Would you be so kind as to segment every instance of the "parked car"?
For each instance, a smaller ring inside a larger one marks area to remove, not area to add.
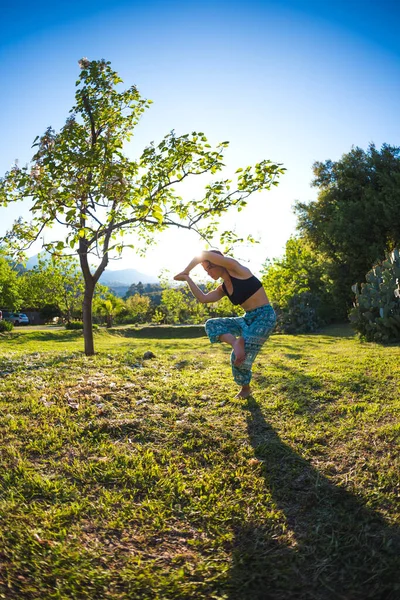
[[[29,319],[25,313],[11,312],[3,312],[3,319],[11,322],[15,325],[29,325]]]

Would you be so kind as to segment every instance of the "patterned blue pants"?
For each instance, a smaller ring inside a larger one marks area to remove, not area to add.
[[[223,334],[229,333],[237,337],[243,336],[245,343],[245,360],[240,366],[234,366],[234,362],[236,357],[233,350],[231,354],[231,364],[233,376],[236,383],[242,386],[250,383],[252,375],[251,371],[252,365],[263,344],[268,338],[274,328],[276,321],[276,315],[271,305],[266,305],[249,311],[242,317],[215,318],[207,320],[205,324],[205,329],[211,343],[215,343],[220,342],[219,337]]]

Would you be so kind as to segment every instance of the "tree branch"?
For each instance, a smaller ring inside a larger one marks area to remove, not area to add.
[[[93,147],[97,140],[95,124],[89,101],[87,97],[84,93],[82,93],[82,97],[84,106],[89,117],[89,118],[91,126],[92,148]]]

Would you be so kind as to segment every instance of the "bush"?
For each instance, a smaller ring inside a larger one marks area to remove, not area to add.
[[[79,321],[71,321],[65,324],[65,328],[68,330],[78,330],[83,329],[83,322]]]
[[[321,327],[324,323],[318,315],[318,310],[319,300],[317,296],[309,292],[304,292],[290,297],[286,307],[282,308],[277,305],[273,305],[277,315],[277,322],[276,331],[289,334],[304,333],[314,332]]]
[[[286,333],[303,333],[314,331],[324,324],[339,320],[347,320],[348,309],[342,312],[343,300],[337,288],[336,279],[341,280],[340,273],[335,264],[328,260],[316,250],[310,246],[306,239],[293,237],[287,241],[285,253],[282,258],[271,261],[267,260],[263,266],[262,281],[267,294],[272,304],[277,306],[280,317],[280,326]],[[348,289],[345,296],[348,297]]]
[[[10,322],[5,320],[0,320],[0,332],[8,332],[12,330],[14,326],[13,323]]]
[[[65,328],[69,330],[83,330],[83,322],[81,321],[69,321],[71,322],[65,324]],[[93,330],[98,330],[99,328],[99,326],[98,325],[93,323],[92,326]]]
[[[393,342],[400,341],[400,252],[396,248],[385,260],[377,264],[366,274],[366,283],[361,285],[361,291],[356,283],[352,288],[356,296],[354,308],[350,312],[350,320],[354,329],[368,341],[381,342]]]

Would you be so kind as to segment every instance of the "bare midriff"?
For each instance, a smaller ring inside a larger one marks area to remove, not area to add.
[[[256,292],[241,305],[243,309],[247,312],[248,311],[253,310],[262,306],[269,304],[269,301],[265,291],[263,288],[261,288]]]
[[[269,305],[269,301],[264,288],[261,288],[258,290],[243,303],[242,302],[241,307],[246,311],[250,311],[265,305]],[[230,294],[233,292],[233,287],[231,282],[225,282],[227,289]]]

